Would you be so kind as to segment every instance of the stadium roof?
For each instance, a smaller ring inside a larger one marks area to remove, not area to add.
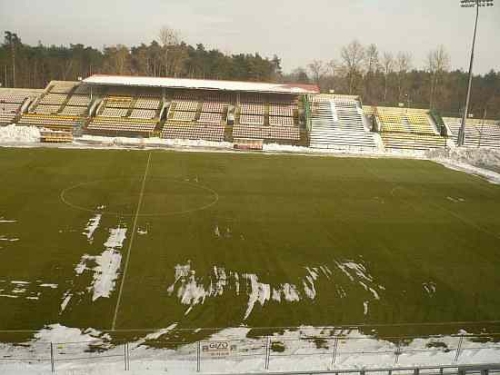
[[[191,79],[150,77],[128,76],[98,75],[93,75],[83,80],[84,83],[94,85],[121,86],[148,87],[162,88],[195,89],[252,92],[284,94],[312,94],[319,93],[319,89],[316,85],[271,83],[249,82],[214,80]]]

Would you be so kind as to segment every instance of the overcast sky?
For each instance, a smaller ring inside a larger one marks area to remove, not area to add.
[[[413,54],[413,67],[424,67],[427,52],[440,44],[445,45],[450,54],[453,68],[468,69],[468,65],[474,18],[474,9],[460,9],[459,0],[268,0],[35,0],[0,0],[0,31],[10,30],[17,33],[24,43],[35,44],[39,41],[45,44],[68,45],[72,43],[80,43],[100,48],[118,43],[130,46],[156,39],[160,28],[165,24],[178,29],[187,43],[201,43],[230,53],[257,52],[270,57],[275,54],[281,57],[284,70],[289,71],[298,66],[304,66],[313,59],[339,60],[341,47],[356,38],[363,44],[375,43],[382,51],[408,51]],[[483,8],[479,24],[475,72],[483,73],[493,69],[500,71],[500,0],[496,0],[495,7]]]

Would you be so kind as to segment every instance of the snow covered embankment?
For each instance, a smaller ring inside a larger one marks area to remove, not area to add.
[[[453,149],[445,149],[429,151],[428,155],[429,159],[433,160],[451,169],[452,169],[480,176],[496,184],[500,184],[500,150],[485,148],[472,149],[462,148],[455,148]]]
[[[234,144],[227,142],[219,142],[200,140],[176,139],[164,139],[155,137],[149,138],[112,137],[89,135],[84,135],[80,138],[75,139],[79,145],[84,145],[84,147],[111,148],[117,148],[117,149],[130,147],[134,148],[163,148],[167,147],[188,149],[192,148],[223,149],[232,149]]]
[[[274,372],[301,371],[320,371],[340,369],[353,369],[384,367],[463,364],[482,364],[498,362],[500,347],[498,343],[479,343],[471,337],[447,336],[428,338],[415,338],[398,347],[396,343],[366,335],[356,330],[341,330],[302,326],[292,330],[286,330],[271,336],[272,343],[282,348],[278,353],[271,349],[269,360],[269,369]],[[82,330],[54,324],[44,328],[36,334],[33,340],[25,345],[13,347],[0,343],[0,354],[8,355],[9,361],[0,362],[0,373],[26,374],[31,373],[50,374],[50,343],[54,343],[55,366],[58,372],[77,374],[127,374],[123,370],[123,347],[110,345],[111,336],[93,329]],[[207,341],[228,342],[233,346],[231,357],[211,357],[209,353],[202,352],[201,369],[202,373],[238,373],[263,372],[267,338],[248,338],[249,327],[227,328],[210,336]],[[157,331],[129,344],[130,365],[133,374],[158,374],[167,372],[182,375],[196,374],[196,343],[186,345],[176,350],[164,349],[152,349],[143,345],[145,340],[154,340],[174,332],[177,325],[173,324],[168,328]],[[91,346],[103,348],[104,352],[89,350]],[[332,354],[334,346],[336,354],[333,359]],[[457,358],[457,350],[460,344],[460,350]]]
[[[13,124],[6,126],[0,127],[0,144],[25,143],[34,143],[39,142],[41,137],[39,129],[36,127],[22,126],[18,126]]]

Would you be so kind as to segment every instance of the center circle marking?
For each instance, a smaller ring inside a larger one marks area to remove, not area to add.
[[[177,189],[184,187],[192,192],[198,191],[206,194],[201,196],[207,202],[197,203],[189,207],[182,209],[175,209],[171,211],[154,213],[138,213],[137,217],[146,217],[167,216],[187,214],[208,209],[216,204],[219,200],[219,196],[216,191],[206,186],[196,183],[167,178],[152,178],[147,181],[141,211],[144,206],[144,201],[148,196],[148,187],[156,181],[167,182],[169,187],[176,186]],[[89,189],[93,186],[99,187],[102,184],[114,184],[123,182],[123,185],[133,183],[140,184],[141,180],[138,178],[121,178],[117,179],[106,179],[89,181],[70,186],[61,191],[60,198],[63,203],[74,209],[97,214],[131,217],[137,215],[134,213],[112,211],[96,208],[106,202],[95,202],[95,208],[86,207],[86,205],[76,202],[72,199],[71,194],[83,189]],[[137,202],[139,198],[139,194],[135,195],[133,202],[134,206],[133,210],[135,211],[137,207]],[[161,197],[161,192],[153,194]],[[166,198],[169,193],[164,193]]]

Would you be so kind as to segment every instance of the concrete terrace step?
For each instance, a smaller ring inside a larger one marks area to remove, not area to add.
[[[348,148],[375,149],[376,145],[373,134],[369,133],[365,129],[361,112],[358,104],[354,101],[348,101],[341,99],[331,99],[315,103],[312,119],[312,128],[310,136],[310,145],[314,148],[339,148],[344,149]]]

